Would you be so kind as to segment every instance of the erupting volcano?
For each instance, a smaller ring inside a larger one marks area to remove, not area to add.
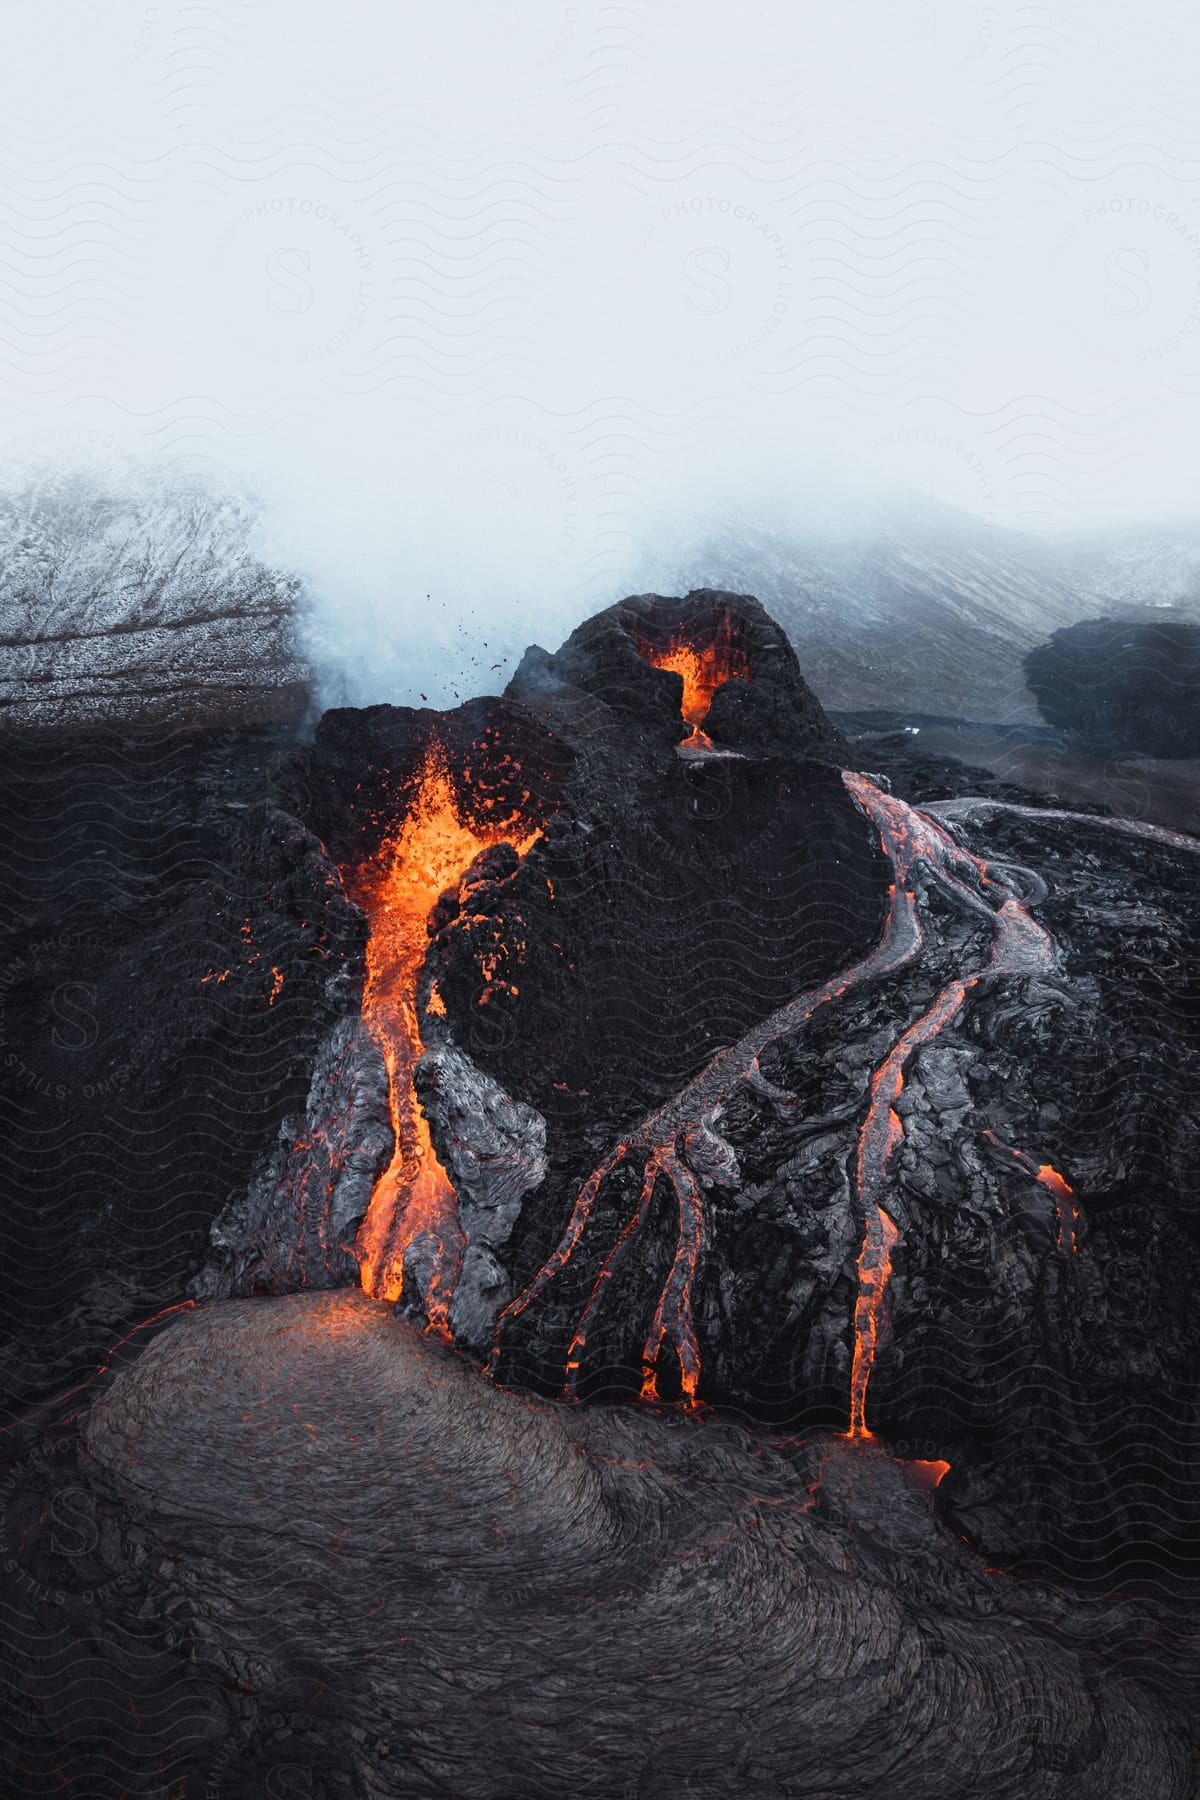
[[[1075,970],[1081,941],[1095,954],[1089,903],[1095,863],[1119,912],[1137,879],[1160,880],[1159,931],[1176,929],[1168,898],[1196,846],[1176,832],[984,798],[926,802],[900,796],[825,718],[783,634],[750,597],[704,591],[683,599],[635,595],[582,624],[554,655],[531,647],[502,698],[471,703],[437,721],[396,709],[326,715],[303,789],[323,797],[311,819],[314,880],[329,844],[351,901],[337,940],[366,946],[362,973],[324,992],[355,997],[322,1041],[304,1118],[288,1125],[245,1206],[220,1228],[220,1255],[201,1292],[279,1292],[352,1280],[468,1352],[505,1383],[587,1404],[606,1397],[751,1412],[876,1460],[890,1444],[933,1478],[952,1454],[957,1482],[1007,1429],[1019,1458],[1021,1400],[977,1403],[1021,1356],[1058,1358],[1105,1229],[1088,1129],[1092,1088],[1059,1090],[1064,1061],[1112,1035]],[[727,755],[677,756],[702,728]],[[1092,846],[1078,876],[1061,848],[1088,832]],[[285,994],[303,992],[302,965],[287,964]],[[983,842],[975,816],[1003,813]]]
[[[460,877],[481,850],[512,838],[503,827],[482,828],[465,818],[440,746],[430,743],[405,815],[364,867],[349,874],[348,881],[370,922],[362,1011],[383,1052],[387,1070],[389,1107],[395,1142],[394,1154],[376,1183],[356,1243],[362,1287],[370,1296],[396,1302],[403,1294],[406,1255],[418,1246],[431,1263],[424,1301],[430,1326],[448,1336],[448,1313],[462,1254],[463,1240],[455,1191],[433,1148],[428,1123],[414,1093],[413,1070],[423,1048],[417,1008],[417,985],[428,947],[427,919],[440,894]],[[436,1012],[441,1003],[434,989],[429,1007]]]
[[[572,1399],[595,1365],[593,1344],[622,1282],[646,1287],[647,1264],[636,1245],[670,1235],[640,1327],[640,1396],[651,1402],[673,1395],[692,1407],[705,1395],[703,1332],[697,1327],[697,1298],[714,1245],[715,1213],[743,1188],[745,1150],[728,1121],[749,1103],[773,1115],[784,1137],[805,1127],[799,1099],[762,1065],[797,1037],[819,1011],[857,1009],[860,991],[945,957],[942,915],[954,917],[959,966],[885,1034],[866,1074],[864,1102],[846,1166],[858,1229],[847,1397],[848,1439],[872,1440],[869,1386],[890,1322],[890,1292],[897,1255],[904,1259],[909,1202],[894,1186],[894,1162],[905,1139],[903,1096],[912,1061],[956,1024],[972,999],[1003,981],[1054,977],[1059,963],[1053,939],[1031,910],[1046,890],[1034,871],[975,854],[958,841],[945,821],[894,796],[865,774],[844,771],[839,786],[872,826],[890,876],[882,931],[868,954],[800,992],[714,1055],[676,1094],[625,1130],[575,1187],[560,1238],[492,1314],[490,1369],[498,1372],[512,1331],[562,1277],[583,1286],[563,1343],[561,1392]],[[512,826],[482,828],[465,817],[440,749],[429,749],[404,819],[353,881],[371,923],[363,1011],[386,1059],[395,1151],[374,1189],[358,1240],[362,1285],[372,1295],[394,1301],[404,1291],[406,1254],[416,1249],[422,1266],[425,1318],[445,1335],[464,1247],[458,1199],[413,1092],[413,1070],[422,1050],[417,994],[427,953],[429,909],[482,849],[513,838]],[[701,726],[718,690],[731,680],[754,685],[746,619],[764,666],[778,659],[755,614],[708,597],[691,614],[651,596],[619,613],[620,626],[646,664],[682,675],[683,748],[707,742]],[[1070,1184],[1051,1165],[1013,1153],[1056,1203],[1058,1248],[1075,1253],[1079,1212]],[[554,898],[555,881],[545,867],[530,879]],[[459,930],[479,912],[474,899],[455,919]],[[434,985],[427,1008],[444,1016],[445,1000]]]
[[[555,653],[530,646],[504,692],[445,711],[339,708],[228,803],[221,876],[126,907],[97,1010],[137,1023],[138,1063],[119,1107],[82,1051],[99,1131],[187,1117],[180,1192],[215,1196],[177,1286],[129,1262],[164,1202],[162,1169],[89,1224],[87,1282],[34,1397],[61,1389],[65,1410],[19,1419],[2,1497],[23,1643],[55,1648],[13,1664],[23,1791],[96,1790],[97,1744],[120,1746],[124,1792],[214,1786],[256,1795],[300,1770],[337,1795],[657,1792],[771,1799],[788,1792],[1185,1800],[1195,1761],[1158,1702],[1190,1637],[1130,1596],[1182,1568],[1196,1523],[1192,1418],[1200,1331],[1178,1272],[1200,1253],[1187,1194],[1200,1138],[1196,841],[1140,823],[1027,806],[1022,790],[946,763],[904,735],[829,721],[783,632],[750,596],[705,589],[684,597],[634,594],[581,623]],[[50,1021],[75,950],[3,992],[4,1023],[43,1037],[47,1076],[71,1072]],[[104,1308],[134,1293],[148,1329],[116,1330],[95,1391],[63,1381]],[[40,1112],[26,1158],[54,1197]],[[89,1707],[47,1729],[67,1678]],[[670,1669],[671,1703],[630,1669]],[[1026,1698],[1029,1730],[1013,1731],[1012,1693]]]

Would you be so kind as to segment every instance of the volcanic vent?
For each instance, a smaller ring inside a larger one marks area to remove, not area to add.
[[[713,741],[703,728],[718,689],[731,680],[749,681],[751,672],[743,615],[728,606],[714,602],[681,609],[676,619],[663,604],[636,617],[626,626],[642,658],[653,666],[679,675],[682,681],[681,713],[691,730],[684,742],[686,748],[713,749]]]
[[[369,924],[363,1011],[385,1059],[394,1150],[376,1184],[356,1244],[365,1292],[392,1302],[402,1297],[406,1254],[416,1246],[429,1262],[424,1301],[429,1323],[448,1334],[450,1302],[462,1262],[464,1243],[455,1190],[435,1151],[423,1109],[417,1103],[413,1073],[424,1048],[419,1017],[419,985],[428,946],[427,919],[440,895],[464,876],[482,850],[516,836],[523,851],[534,839],[521,836],[519,816],[475,824],[449,775],[444,747],[432,737],[405,812],[364,866],[346,871],[347,888],[361,902]],[[498,946],[485,960],[488,983],[478,1002],[486,1006],[499,991],[518,992],[499,975],[506,950]],[[431,1013],[444,1016],[445,1008],[435,985],[424,1000]]]

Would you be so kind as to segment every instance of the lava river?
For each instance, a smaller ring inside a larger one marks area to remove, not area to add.
[[[413,1091],[413,1071],[423,1048],[417,1008],[417,985],[428,946],[426,919],[441,893],[456,882],[483,848],[513,839],[512,823],[483,828],[463,816],[441,749],[434,743],[429,747],[405,818],[364,867],[348,873],[348,884],[370,923],[362,1013],[382,1049],[386,1065],[394,1152],[374,1187],[356,1245],[362,1288],[373,1297],[395,1302],[403,1292],[407,1252],[418,1248],[429,1267],[424,1306],[430,1326],[448,1336],[448,1313],[462,1257],[463,1240],[455,1191],[433,1148],[428,1124]]]
[[[854,1156],[854,1187],[863,1222],[856,1302],[848,1436],[868,1439],[867,1391],[883,1324],[892,1254],[901,1234],[885,1208],[891,1159],[904,1132],[897,1108],[910,1058],[958,1016],[974,987],[985,979],[1034,975],[1054,966],[1054,943],[1020,898],[1009,876],[963,848],[940,822],[886,793],[861,774],[847,772],[842,778],[859,808],[874,825],[893,872],[885,924],[877,946],[856,965],[792,1000],[711,1060],[693,1081],[614,1146],[580,1186],[560,1243],[497,1320],[491,1366],[498,1364],[504,1332],[566,1266],[581,1242],[602,1186],[624,1164],[640,1169],[637,1203],[604,1260],[574,1330],[567,1357],[564,1395],[573,1395],[592,1323],[613,1278],[628,1257],[661,1182],[671,1192],[678,1214],[676,1249],[645,1340],[642,1361],[642,1398],[657,1399],[664,1347],[673,1350],[683,1401],[696,1402],[702,1372],[691,1298],[705,1239],[703,1188],[739,1185],[737,1154],[721,1133],[722,1112],[736,1089],[748,1086],[785,1118],[795,1117],[795,1099],[764,1076],[759,1058],[770,1046],[794,1034],[818,1009],[836,1002],[863,983],[895,972],[917,957],[927,939],[921,904],[936,887],[963,912],[988,924],[990,941],[977,964],[943,985],[928,1008],[896,1036],[872,1074]]]

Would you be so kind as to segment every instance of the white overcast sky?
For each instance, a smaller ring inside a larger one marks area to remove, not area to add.
[[[862,492],[931,498],[1014,528],[1043,532],[1193,514],[1200,368],[1200,9],[1172,0],[1052,0],[1046,5],[923,0],[466,4],[352,0],[336,7],[254,0],[147,5],[131,0],[54,0],[7,11],[0,69],[0,388],[9,447],[89,445],[209,467],[266,493],[279,552],[306,570],[318,594],[328,655],[349,673],[356,698],[408,698],[540,639],[554,642],[640,562],[735,505],[807,528],[848,513]]]

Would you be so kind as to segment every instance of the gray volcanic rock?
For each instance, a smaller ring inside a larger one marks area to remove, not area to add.
[[[526,1195],[539,1187],[546,1173],[546,1120],[533,1108],[516,1101],[451,1041],[425,1052],[416,1065],[413,1081],[441,1163],[454,1184],[465,1241],[463,1262],[450,1309],[450,1327],[457,1341],[481,1351],[489,1344],[497,1312],[510,1296],[510,1286],[498,1255],[505,1249]]]
[[[648,1410],[563,1409],[496,1392],[462,1361],[358,1293],[215,1305],[169,1326],[91,1407],[79,1475],[96,1528],[99,1605],[66,1665],[78,1681],[119,1628],[121,1597],[135,1588],[158,1618],[178,1619],[175,1680],[187,1677],[191,1739],[169,1768],[202,1777],[222,1749],[222,1792],[250,1796],[302,1765],[327,1795],[538,1795],[865,1796],[1007,1800],[1184,1800],[1191,1791],[1185,1733],[1145,1683],[1157,1657],[1155,1624],[1132,1608],[1078,1604],[987,1571],[933,1515],[933,1496],[877,1446],[830,1441],[801,1449],[720,1421],[693,1421]],[[134,1734],[98,1697],[93,1721],[121,1748]],[[150,1713],[138,1752],[148,1759],[169,1726]],[[53,1550],[46,1522],[31,1525],[33,1556]],[[40,1673],[31,1665],[18,1684],[32,1698]],[[80,1758],[68,1744],[60,1767],[73,1778]]]
[[[247,1188],[212,1225],[210,1258],[189,1289],[198,1299],[343,1286],[356,1278],[358,1265],[353,1254],[354,1237],[368,1206],[373,1185],[391,1155],[394,1139],[389,1115],[387,1074],[381,1050],[360,1018],[342,1017],[318,1048],[304,1114],[282,1120],[276,1145]]]

